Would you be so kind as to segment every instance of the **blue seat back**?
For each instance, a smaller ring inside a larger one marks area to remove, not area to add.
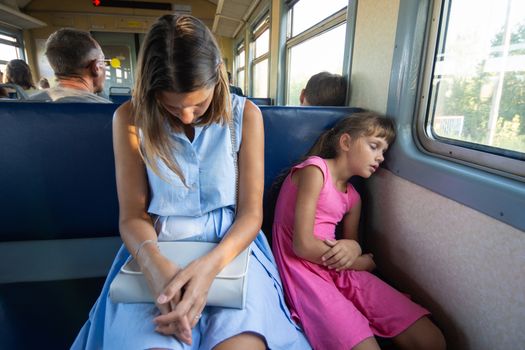
[[[112,104],[95,104],[13,103],[3,102],[0,108],[0,175],[0,221],[2,225],[0,231],[0,240],[4,241],[94,237],[118,235],[118,203],[117,203],[112,144],[112,115],[117,106]]]
[[[279,173],[286,169],[293,163],[301,158],[310,148],[323,130],[331,127],[342,117],[361,111],[363,109],[348,107],[303,107],[261,106],[260,108],[263,114],[265,133],[265,189],[268,189],[271,184]]]
[[[0,233],[1,241],[97,237],[118,235],[118,205],[116,195],[111,129],[112,115],[117,106],[104,104],[78,104],[28,103],[2,103],[0,118],[0,166],[0,195],[2,199],[0,210],[0,219],[3,224]],[[261,106],[265,128],[265,187],[267,191],[277,176],[305,154],[322,131],[332,126],[339,118],[361,110],[356,108],[342,107],[299,107]]]
[[[247,97],[247,99],[248,99],[256,104],[256,105],[261,106],[269,106],[273,105],[273,99],[271,98],[261,98],[251,97]]]
[[[263,115],[265,132],[265,181],[263,230],[269,241],[271,241],[274,207],[278,192],[278,188],[272,187],[277,177],[285,173],[290,166],[300,160],[311,147],[323,131],[333,126],[341,118],[363,110],[359,108],[345,107],[295,107],[273,106],[260,106]],[[361,181],[353,178],[352,182],[357,191],[361,190]]]
[[[131,99],[131,95],[129,94],[111,94],[110,93],[109,98],[114,104],[119,104],[119,105]]]
[[[131,89],[130,87],[120,86],[113,86],[109,88],[109,98],[113,103],[117,104],[121,104],[131,99]]]

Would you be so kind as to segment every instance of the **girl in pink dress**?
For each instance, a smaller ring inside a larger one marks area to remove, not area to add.
[[[359,113],[343,119],[322,135],[310,151],[306,160],[292,168],[282,185],[276,205],[273,227],[273,248],[277,264],[284,284],[286,297],[293,317],[302,325],[313,348],[317,350],[380,349],[373,335],[390,338],[401,349],[445,349],[445,341],[441,332],[427,317],[429,312],[369,272],[374,269],[375,265],[371,254],[363,254],[358,241],[358,225],[361,207],[361,201],[358,193],[348,181],[353,176],[370,177],[384,160],[384,153],[396,135],[392,120],[369,113]],[[336,240],[334,228],[342,219],[343,223],[342,239]]]

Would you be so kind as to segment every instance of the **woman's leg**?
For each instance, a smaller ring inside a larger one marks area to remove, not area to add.
[[[439,328],[432,323],[428,317],[422,317],[404,331],[397,336],[393,338],[395,345],[404,350],[415,350],[419,349],[423,350],[442,350],[446,349],[446,343],[443,335]]]
[[[266,346],[264,341],[259,335],[252,333],[245,332],[232,337],[225,340],[220,343],[214,347],[214,350],[243,350],[247,349],[254,350],[265,350]]]

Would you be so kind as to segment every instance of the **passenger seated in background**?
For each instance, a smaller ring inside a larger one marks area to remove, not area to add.
[[[38,100],[60,102],[79,102],[102,103],[112,103],[108,99],[95,95],[103,90],[105,79],[105,58],[100,46],[91,35],[87,32],[75,29],[63,28],[51,34],[46,43],[46,49],[45,53],[54,72],[57,79],[57,85],[54,87],[31,96],[30,100]]]
[[[23,88],[27,95],[31,95],[38,91],[36,87],[33,82],[32,74],[29,65],[24,61],[19,59],[15,59],[8,62],[6,69],[6,73],[5,82],[18,85]]]
[[[227,72],[228,77],[229,87],[230,92],[239,96],[244,96],[242,89],[240,87],[232,85],[232,80],[231,73],[229,72]]]
[[[5,88],[1,87],[0,88],[0,98],[7,98],[9,97],[8,92]],[[3,83],[3,73],[4,72],[0,71],[0,84]]]
[[[322,72],[312,76],[307,83],[305,88],[301,91],[300,98],[300,102],[301,106],[344,106],[346,98],[346,82],[343,76],[326,72]]]
[[[0,87],[0,99],[4,99],[9,98],[9,94],[7,90],[7,89],[3,88],[5,87]]]
[[[40,89],[46,89],[50,88],[50,86],[49,82],[47,78],[43,77],[44,78],[41,78],[38,84]]]

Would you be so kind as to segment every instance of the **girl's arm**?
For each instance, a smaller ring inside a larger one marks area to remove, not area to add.
[[[343,219],[343,238],[339,240],[327,240],[323,241],[331,248],[322,257],[325,265],[330,269],[334,269],[338,271],[349,269],[361,258],[362,251],[358,241],[358,226],[361,206],[361,202],[359,200],[350,210]]]
[[[262,222],[262,201],[264,186],[264,132],[261,111],[250,101],[246,99],[243,118],[242,143],[239,152],[238,164],[239,168],[239,187],[237,211],[235,220],[229,231],[218,246],[205,256],[194,261],[180,272],[166,288],[161,296],[164,300],[168,300],[184,286],[184,294],[172,313],[158,317],[154,320],[158,325],[158,331],[164,334],[175,334],[182,340],[189,344],[191,343],[191,329],[199,320],[195,318],[204,309],[209,288],[216,275],[255,239],[260,229]]]
[[[293,239],[293,249],[295,254],[301,258],[320,265],[324,264],[322,257],[330,248],[327,244],[314,236],[315,212],[316,214],[317,203],[324,181],[323,175],[320,169],[315,166],[307,166],[303,168],[296,170],[292,176],[292,180],[297,186],[297,197],[295,207],[295,215]]]
[[[360,199],[350,210],[345,216],[343,220],[343,239],[359,242],[358,236],[358,232],[359,222],[362,204]],[[363,254],[356,258],[356,259],[349,269],[356,270],[364,270],[371,271],[375,269],[375,265],[372,254]]]
[[[164,287],[173,277],[179,269],[161,255],[156,245],[157,235],[147,212],[148,196],[148,186],[145,166],[139,154],[139,144],[137,134],[132,115],[130,103],[125,103],[115,111],[113,122],[113,141],[115,160],[117,189],[119,204],[119,228],[122,239],[128,250],[137,260],[143,272],[154,295],[159,295]],[[158,305],[162,313],[170,312],[169,307]],[[148,240],[152,240],[153,244],[141,244]],[[140,252],[137,257],[137,251],[140,246]]]

